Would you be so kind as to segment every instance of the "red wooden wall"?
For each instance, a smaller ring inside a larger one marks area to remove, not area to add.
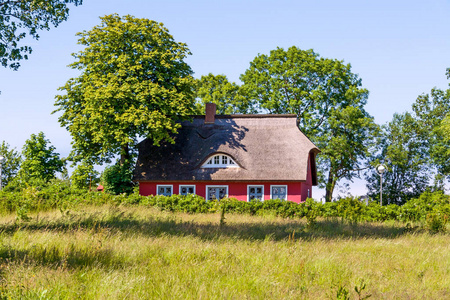
[[[287,185],[288,201],[296,202],[297,203],[305,201],[308,196],[308,188],[311,198],[311,186],[304,182],[273,182],[269,183],[251,182],[197,182],[140,182],[139,190],[141,195],[147,196],[148,195],[156,195],[157,189],[157,185],[172,185],[173,194],[179,194],[179,185],[195,185],[195,194],[196,194],[202,197],[206,197],[206,190],[207,186],[228,186],[228,196],[244,201],[248,200],[247,190],[248,192],[248,185],[264,185],[264,200],[270,200],[271,185]]]

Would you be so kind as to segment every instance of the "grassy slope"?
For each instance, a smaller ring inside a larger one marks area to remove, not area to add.
[[[220,298],[243,299],[314,299],[335,298],[339,286],[348,289],[352,300],[358,298],[353,288],[363,279],[367,286],[363,294],[372,294],[371,299],[450,299],[450,234],[412,233],[404,230],[404,223],[367,223],[352,225],[335,220],[320,220],[316,228],[309,229],[303,220],[285,220],[272,217],[254,217],[238,215],[227,215],[226,226],[219,227],[219,214],[188,215],[163,213],[151,208],[117,208],[99,207],[81,209],[63,217],[59,211],[36,215],[27,223],[16,223],[13,216],[1,218],[0,276],[2,295],[14,298],[80,298],[139,299],[143,298],[174,299],[216,299]]]

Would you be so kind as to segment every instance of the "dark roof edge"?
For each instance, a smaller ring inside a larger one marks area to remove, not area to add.
[[[230,118],[297,118],[297,114],[233,114],[231,115],[215,115],[215,118],[221,119]],[[193,115],[190,117],[197,118],[205,118],[205,115]]]
[[[215,182],[219,182],[224,183],[224,182],[235,183],[240,183],[244,182],[251,183],[286,183],[284,182],[292,183],[305,182],[308,180],[295,180],[291,179],[287,180],[279,179],[255,179],[243,179],[239,180],[233,179],[207,180],[198,180],[194,179],[184,180],[177,179],[177,180],[168,179],[150,180],[133,179],[132,181],[137,182],[150,182],[154,183],[161,182],[168,182],[168,181],[176,183],[192,182],[205,183],[211,183],[208,185],[214,185]]]

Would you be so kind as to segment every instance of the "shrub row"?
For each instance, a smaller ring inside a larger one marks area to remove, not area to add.
[[[129,195],[111,195],[107,193],[89,192],[72,188],[69,183],[60,180],[56,180],[39,188],[30,186],[18,191],[0,191],[0,213],[5,213],[17,212],[19,218],[25,217],[27,213],[55,209],[66,210],[81,205],[100,205],[108,203],[115,205],[138,205],[153,206],[167,211],[193,213],[203,213],[220,211],[256,215],[270,214],[286,218],[307,218],[308,222],[314,222],[317,217],[338,217],[352,222],[396,220],[406,222],[427,222],[446,223],[450,214],[450,197],[440,192],[425,192],[419,198],[410,200],[402,206],[394,205],[381,206],[375,202],[371,202],[367,205],[356,198],[351,197],[343,198],[336,202],[322,204],[310,199],[304,203],[298,204],[289,201],[273,200],[249,202],[239,201],[232,198],[223,199],[219,201],[206,201],[202,197],[195,195],[183,196],[179,195],[165,196],[140,196],[136,191]]]

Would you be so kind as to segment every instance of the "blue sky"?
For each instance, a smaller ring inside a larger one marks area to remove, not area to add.
[[[214,1],[84,0],[84,5],[77,7],[72,7],[68,21],[47,32],[42,32],[39,41],[29,41],[34,50],[28,61],[23,61],[20,69],[16,72],[4,68],[0,69],[0,141],[4,140],[12,146],[21,149],[26,139],[33,133],[43,131],[62,156],[67,156],[70,151],[70,135],[57,123],[57,116],[49,114],[54,110],[54,96],[58,93],[57,88],[63,85],[69,78],[77,76],[77,72],[67,67],[73,60],[71,53],[81,50],[75,34],[99,24],[99,16],[115,13],[122,15],[128,14],[161,22],[166,26],[177,41],[187,43],[192,53],[187,60],[198,78],[209,73],[226,75],[230,80],[239,82],[239,75],[245,71],[254,57],[260,53],[266,54],[277,47],[287,48],[294,45],[302,49],[313,49],[323,57],[339,59],[352,64],[352,70],[362,78],[363,86],[369,90],[370,94],[366,108],[380,125],[390,121],[394,113],[408,111],[418,95],[429,92],[432,87],[448,88],[445,71],[450,65],[450,0],[408,1],[360,1],[336,0],[296,1]],[[364,182],[358,181],[350,187],[353,194],[364,194]]]

